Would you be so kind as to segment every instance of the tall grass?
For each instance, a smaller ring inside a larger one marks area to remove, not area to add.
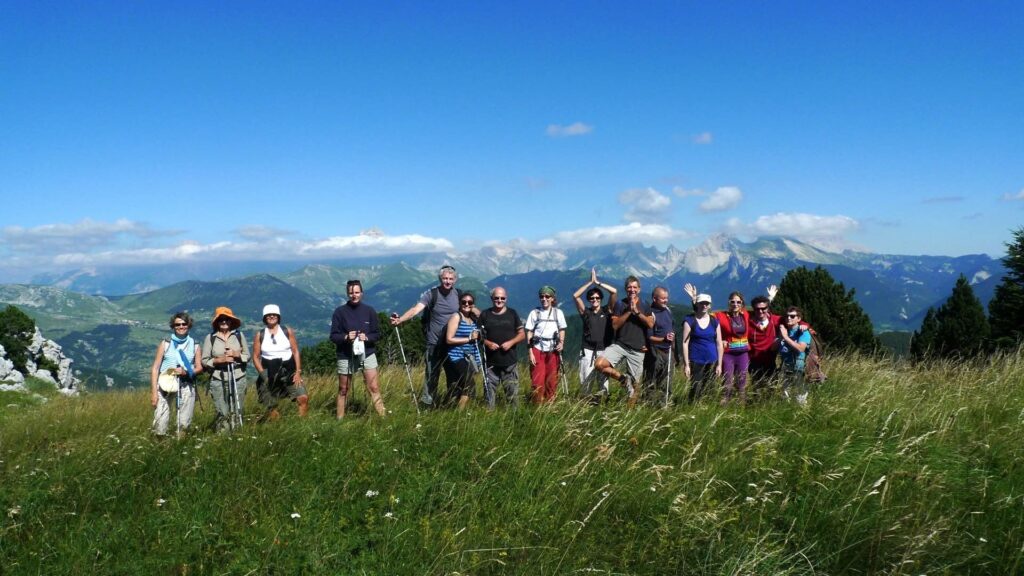
[[[290,409],[281,421],[256,426],[250,418],[243,430],[227,437],[198,431],[183,441],[153,439],[147,432],[151,416],[146,393],[103,393],[75,399],[57,397],[38,407],[0,408],[0,572],[7,574],[295,574],[668,574],[964,574],[1006,574],[1023,572],[1024,478],[1024,362],[1019,354],[970,363],[939,363],[917,366],[859,357],[835,359],[829,381],[814,390],[808,408],[776,401],[740,409],[708,403],[628,410],[620,403],[597,407],[561,400],[552,407],[415,413],[401,369],[381,373],[389,414],[383,420],[365,410],[337,423],[333,418],[333,378],[311,380],[312,414],[302,421]],[[208,397],[196,418],[200,426],[213,418]]]

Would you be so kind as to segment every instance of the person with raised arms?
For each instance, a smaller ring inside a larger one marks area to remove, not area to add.
[[[682,328],[682,339],[683,367],[685,375],[690,382],[690,389],[688,393],[688,402],[693,403],[701,398],[715,378],[722,375],[723,340],[720,327],[717,320],[710,312],[712,300],[709,294],[698,294],[695,299],[694,314],[685,317]]]
[[[582,337],[579,366],[579,378],[582,396],[590,396],[589,377],[595,366],[596,358],[602,356],[606,348],[612,344],[614,337],[611,321],[611,313],[617,302],[617,289],[613,286],[599,281],[596,272],[596,268],[592,268],[589,281],[578,288],[574,294],[574,300],[582,321]],[[604,395],[608,395],[607,379],[604,378],[598,388]],[[602,288],[610,294],[607,306],[602,305],[604,295]],[[586,291],[587,306],[581,298]],[[600,398],[596,395],[595,400]]]
[[[599,373],[620,382],[626,390],[630,407],[635,404],[638,393],[635,385],[638,381],[643,369],[644,349],[646,342],[646,330],[653,328],[655,321],[652,309],[640,299],[641,288],[639,279],[634,276],[628,276],[624,282],[625,299],[616,303],[611,320],[615,336],[613,344],[606,349],[604,355],[595,361],[595,370],[589,378],[593,378]],[[615,368],[622,361],[626,361],[626,372],[621,372]]]

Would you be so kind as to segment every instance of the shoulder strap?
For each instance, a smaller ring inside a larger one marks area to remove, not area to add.
[[[439,292],[439,287],[432,287],[430,290],[430,296],[428,310],[432,311],[436,304]]]

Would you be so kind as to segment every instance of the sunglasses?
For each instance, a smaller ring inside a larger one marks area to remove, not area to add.
[[[758,312],[765,312],[769,309],[766,307],[755,307],[754,310]]]
[[[799,318],[799,315],[795,314],[787,314],[787,317],[790,318]]]
[[[540,298],[543,299],[553,299],[554,297],[550,295],[546,295],[540,295]]]
[[[602,299],[603,298],[599,296],[596,296],[588,298],[588,300],[593,301],[601,301]]]
[[[494,296],[490,298],[493,300],[491,301],[505,301],[508,299],[505,297],[498,296]]]
[[[739,300],[731,300],[730,303],[733,304],[743,304],[743,301]]]
[[[177,328],[178,327],[188,327],[188,324],[186,323],[175,323],[174,322],[173,327]]]
[[[474,301],[470,300],[466,300],[459,302],[464,306],[470,306],[474,305]]]

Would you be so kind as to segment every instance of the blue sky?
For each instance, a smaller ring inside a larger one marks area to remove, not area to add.
[[[471,249],[487,243],[534,247],[635,240],[687,248],[720,231],[740,236],[789,235],[834,249],[849,247],[896,254],[1001,254],[1012,230],[1024,224],[1024,9],[1020,2],[708,2],[690,3],[404,2],[10,2],[0,12],[0,260],[0,280],[19,278],[36,269],[199,259],[297,258]]]

